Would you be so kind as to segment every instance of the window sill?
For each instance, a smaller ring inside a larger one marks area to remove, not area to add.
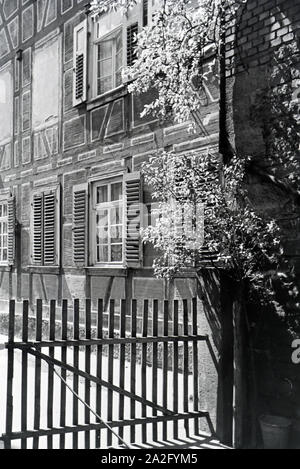
[[[89,267],[86,267],[86,271],[88,275],[93,276],[103,276],[108,277],[106,276],[126,277],[127,275],[127,268],[119,266],[114,267],[112,266],[107,267],[99,266],[93,266]]]
[[[124,84],[100,96],[90,99],[87,103],[87,111],[93,110],[95,108],[99,107],[100,105],[104,105],[116,100],[127,95],[128,94],[127,85],[128,84]]]
[[[61,268],[58,266],[44,266],[30,265],[23,269],[24,272],[35,273],[39,274],[40,273],[47,274],[45,273],[54,274],[60,274],[61,272]]]

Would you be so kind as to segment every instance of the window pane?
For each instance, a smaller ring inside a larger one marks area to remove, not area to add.
[[[97,204],[102,203],[104,203],[108,201],[108,187],[106,186],[102,186],[97,188]],[[102,213],[102,214],[105,212],[107,215],[107,209],[106,211],[100,211],[99,214]]]
[[[108,223],[108,210],[98,210],[97,213],[97,226],[106,226]]]
[[[122,183],[116,183],[111,185],[111,201],[123,200],[122,199]]]
[[[2,208],[3,210],[3,205],[0,205],[0,217],[2,217],[2,212],[3,214]]]
[[[122,260],[122,245],[112,245],[111,248],[111,261],[114,262],[121,262]]]
[[[99,227],[101,228],[98,228],[97,239],[97,244],[100,244],[107,243],[108,239],[108,227],[103,228]]]
[[[122,241],[122,226],[114,226],[116,227],[111,227],[111,243],[121,243]]]
[[[97,262],[108,262],[108,246],[106,245],[101,245],[97,247]]]
[[[84,44],[84,28],[82,28],[78,30],[76,40],[76,50],[79,51],[83,50]]]
[[[3,249],[3,261],[7,261],[7,249]]]
[[[98,60],[104,60],[102,59],[112,58],[112,55],[113,41],[102,41],[98,47]]]
[[[112,77],[108,77],[110,78],[105,78],[98,81],[98,89],[97,91],[98,95],[103,94],[109,91],[113,88]]]
[[[116,87],[120,86],[122,83],[122,75],[121,70],[120,72],[116,74]]]
[[[111,224],[114,225],[118,225],[122,224],[122,209],[120,205],[119,207],[115,207],[111,209]]]
[[[5,203],[3,206],[3,216],[7,216],[7,206]]]
[[[120,32],[116,38],[116,49],[117,53],[121,52],[122,50],[122,33]]]
[[[107,60],[103,60],[98,63],[98,77],[100,78],[111,77],[113,73],[112,60],[113,59],[105,59]]]
[[[96,223],[97,233],[101,232],[108,229],[108,210],[100,210],[97,212]]]
[[[118,71],[122,66],[122,50],[116,54],[116,71]]]
[[[5,221],[3,224],[3,233],[5,233],[6,235],[7,231],[7,224]]]

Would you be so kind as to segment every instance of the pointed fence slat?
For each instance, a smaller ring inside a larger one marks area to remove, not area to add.
[[[53,421],[54,387],[54,375],[53,368],[49,363],[48,373],[47,410],[47,424],[48,428],[53,428]],[[56,310],[56,301],[52,300],[50,303],[49,322],[49,340],[55,342]],[[48,435],[47,443],[48,449],[53,449],[53,437]],[[55,349],[50,347],[48,352],[51,359],[53,359],[55,355]]]
[[[97,324],[97,338],[102,340],[103,334],[103,308],[104,304],[102,299],[98,299]],[[102,375],[102,352],[103,348],[102,345],[98,345],[96,355],[97,353],[96,362],[96,374],[97,378],[101,379]],[[96,411],[98,415],[101,414],[102,404],[102,389],[101,385],[97,384],[96,389]],[[101,448],[101,430],[97,430],[95,435],[96,440],[95,444],[96,448]]]
[[[189,347],[188,342],[184,342],[183,349],[183,407],[184,413],[188,413],[188,402],[189,397],[188,390],[189,368]],[[186,337],[188,334],[188,304],[187,300],[183,300],[183,332]],[[189,436],[189,421],[187,418],[184,423],[185,427],[186,435]]]
[[[21,383],[22,381],[21,388],[22,386],[21,395],[21,428],[22,432],[26,432],[28,423],[27,419],[28,395],[28,355],[25,350],[22,353],[22,372]],[[23,308],[22,315],[23,313],[22,326],[22,341],[26,343],[28,340],[28,323],[29,307],[29,303],[26,299],[23,303]],[[21,441],[21,449],[27,449],[27,440],[25,439]]]
[[[41,359],[36,356],[35,363],[35,382],[34,405],[34,429],[37,430],[40,428],[41,401]],[[37,300],[36,307],[36,341],[38,342],[42,340],[42,319],[43,305],[42,300]],[[39,437],[33,438],[33,449],[38,449],[39,445]]]
[[[120,389],[125,390],[125,365],[126,353],[125,344],[120,344],[120,357],[119,364],[120,362],[119,371],[119,383]],[[126,334],[126,322],[127,304],[126,300],[122,300],[121,303],[120,329],[120,338],[125,338]],[[125,400],[123,395],[119,395],[119,420],[124,420],[124,408]],[[120,427],[119,431],[119,435],[122,439],[124,435],[124,431],[123,427]]]
[[[142,396],[145,400],[147,396],[147,343],[142,343],[142,365],[141,382],[141,386]],[[148,326],[149,306],[149,301],[145,299],[143,307],[143,325],[142,336],[147,338],[148,332]],[[142,443],[146,443],[147,439],[147,426],[143,424],[142,429]],[[142,408],[142,417],[146,417],[147,413],[147,406],[143,405]]]
[[[109,345],[108,358],[108,383],[113,384],[114,362],[114,345]],[[109,309],[109,338],[114,338],[114,325],[115,305],[115,301],[111,299]],[[109,388],[108,392],[107,405],[107,419],[110,423],[113,419],[113,392]],[[112,444],[112,434],[109,430],[107,433],[107,445],[109,448]]]
[[[163,407],[168,408],[168,342],[163,343],[163,365],[162,363],[163,369],[162,371],[163,375]],[[163,334],[166,338],[168,336],[169,302],[164,300],[163,321]],[[167,422],[163,422],[163,440],[166,441],[168,437],[168,433]]]
[[[178,414],[178,381],[179,365],[178,361],[179,357],[178,348],[178,343],[174,341],[173,348],[173,411]],[[178,304],[178,300],[174,300],[173,319],[173,335],[178,337],[178,309],[179,311]],[[174,439],[178,439],[178,421],[176,420],[173,424],[173,435]]]
[[[130,389],[131,393],[135,394],[136,386],[136,356],[137,348],[136,344],[131,344],[131,358]],[[136,338],[137,332],[137,304],[136,300],[132,300],[131,321],[131,336]],[[133,399],[131,399],[130,406],[130,417],[133,421],[135,419],[136,405],[136,401]],[[134,444],[136,435],[135,432],[135,426],[131,424],[130,433],[130,442]]]
[[[61,381],[60,410],[60,426],[63,427],[66,425],[66,386],[63,381]],[[68,310],[68,301],[64,299],[62,303],[61,326],[61,337],[63,341],[67,341],[67,332]],[[61,362],[66,365],[67,362],[67,347],[62,345],[61,350]],[[60,437],[60,441],[59,445],[60,449],[65,449],[65,436],[63,433]],[[59,371],[64,381],[67,377],[67,371],[63,368]]]
[[[13,388],[14,366],[14,349],[10,348],[8,351],[7,379],[7,394],[6,417],[6,433],[9,434],[12,432],[13,420]],[[8,336],[8,343],[14,343],[15,325],[15,301],[11,301],[9,307],[9,313]],[[11,442],[9,440],[5,440],[5,448],[10,450],[11,446]]]
[[[91,339],[91,300],[86,298],[85,311],[85,331],[86,339]],[[85,370],[89,375],[91,370],[91,346],[86,346],[85,349]],[[90,404],[91,397],[90,392],[90,382],[87,378],[85,381],[85,401],[89,406]],[[90,449],[90,433],[88,430],[85,434],[85,449]],[[86,406],[85,411],[85,424],[90,424],[90,411]]]
[[[157,404],[158,394],[158,344],[155,342],[153,342],[152,359],[152,400],[154,404]],[[154,300],[153,303],[152,326],[152,335],[157,338],[158,334],[158,300]],[[153,423],[152,430],[152,437],[153,441],[157,441],[158,437],[158,430],[157,423]],[[157,410],[153,408],[152,415],[157,417]]]
[[[75,298],[73,308],[73,337],[75,341],[79,340],[80,334],[79,326],[80,322],[80,309],[79,300]],[[79,422],[78,417],[78,413],[79,405],[78,398],[73,394],[73,409],[72,422],[75,427]],[[75,368],[79,368],[79,346],[73,346],[73,365]],[[74,374],[73,377],[73,388],[76,394],[78,394],[79,388],[79,376]],[[73,449],[78,449],[78,433],[73,433]]]
[[[198,343],[193,341],[193,410],[198,412],[199,406],[199,390],[198,379],[199,375],[198,362]],[[198,330],[197,329],[197,299],[192,299],[192,331],[193,335],[197,335]],[[199,423],[198,419],[194,419],[194,434],[197,435],[199,434]]]

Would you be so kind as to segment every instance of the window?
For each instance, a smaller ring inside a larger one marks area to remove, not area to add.
[[[124,225],[123,218],[124,211],[123,198],[123,181],[113,181],[105,184],[97,184],[94,188],[94,199],[95,215],[94,223],[95,229],[93,233],[95,250],[94,255],[94,260],[96,264],[115,263],[123,263],[123,237],[123,229]]]
[[[34,265],[49,266],[58,265],[59,239],[58,231],[59,223],[58,214],[59,216],[58,193],[58,189],[55,190],[44,192],[34,194],[32,204],[32,227],[33,231],[32,250],[32,261]]]
[[[7,202],[3,203],[0,203],[0,264],[7,264],[8,260],[8,211]]]
[[[100,41],[97,45],[97,95],[103,94],[121,85],[122,83],[123,50],[122,43],[122,30],[120,29],[112,38]]]
[[[122,74],[123,67],[132,66],[136,58],[136,36],[142,27],[149,25],[155,12],[160,8],[161,0],[137,0],[124,15],[121,9],[110,9],[106,12],[103,12],[97,20],[85,20],[74,27],[73,34],[73,106],[78,106],[90,99],[94,99],[121,87],[123,83]],[[86,76],[89,69],[89,77]]]
[[[92,55],[90,63],[90,68],[92,75],[90,78],[91,89],[93,99],[120,87],[123,83],[122,74],[122,69],[127,66],[132,66],[136,58],[136,36],[142,26],[147,24],[148,18],[148,0],[138,0],[136,4],[131,7],[125,17],[120,10],[112,10],[102,14],[98,21],[91,23],[92,35],[91,47]]]
[[[73,186],[73,221],[72,225],[73,237],[73,264],[81,268],[89,265],[102,267],[123,266],[130,268],[139,268],[142,264],[142,247],[140,237],[141,220],[143,215],[142,206],[143,194],[141,176],[139,172],[134,172],[108,179]]]

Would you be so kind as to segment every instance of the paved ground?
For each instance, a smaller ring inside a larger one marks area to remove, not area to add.
[[[187,447],[196,448],[224,448],[207,435],[193,438],[186,438],[183,423],[179,422],[179,429],[180,440],[161,443],[156,442],[151,444],[152,432],[151,425],[147,426],[147,436],[149,444],[145,446],[140,445],[138,440],[136,447],[158,447],[183,448]],[[16,350],[15,357],[14,390],[14,412],[13,431],[20,431],[21,399],[21,353]],[[5,427],[6,377],[7,369],[7,351],[3,349],[0,353],[0,435],[4,433]],[[34,401],[34,367],[35,361],[34,357],[29,357],[28,376],[28,429],[32,429],[34,413],[33,409]],[[41,391],[41,428],[47,428],[46,422],[47,414],[47,364],[42,364]],[[53,409],[54,417],[54,426],[59,426],[60,410],[60,380],[55,375],[54,386],[54,393],[55,397]],[[72,425],[72,394],[67,389],[67,397],[66,420],[67,425]],[[105,421],[107,417],[107,392],[105,387],[102,392],[102,407],[101,416]],[[147,398],[151,400],[152,385],[151,368],[147,368]],[[114,393],[113,408],[113,418],[118,420],[118,410],[119,396]],[[115,359],[114,366],[114,385],[119,383],[119,362]],[[130,369],[128,363],[125,369],[125,388],[129,390],[130,382]],[[96,387],[91,385],[91,407],[95,410],[96,394]],[[136,385],[138,394],[140,393],[141,373],[141,368],[137,367]],[[79,403],[79,422],[84,424],[84,406]],[[103,356],[103,379],[107,379],[107,358]],[[130,400],[125,397],[125,417],[129,418]],[[172,391],[172,382],[170,373],[168,396],[171,409]],[[72,448],[72,435],[66,435],[66,448]],[[84,398],[84,379],[80,379],[80,396]],[[106,430],[102,430],[102,446],[105,447],[107,434]],[[80,369],[84,370],[84,353],[80,353]],[[124,440],[129,442],[129,428],[124,428]],[[96,366],[95,357],[92,357],[91,370],[94,375]],[[182,395],[183,384],[181,374],[179,380],[179,395]],[[46,438],[40,438],[40,448],[46,448]],[[112,446],[117,447],[121,442],[114,436]],[[136,408],[137,416],[141,416],[141,405],[137,403]],[[158,387],[162,381],[162,372],[158,370]],[[68,350],[68,362],[72,364],[72,351]],[[13,448],[20,448],[20,441],[13,441]],[[79,434],[79,441],[83,448],[83,441],[84,435]],[[91,442],[93,447],[95,432],[91,432]],[[72,386],[72,376],[68,375],[68,384]],[[58,445],[58,436],[54,436],[54,446]],[[161,424],[158,424],[159,439],[161,437]],[[169,431],[172,435],[172,424],[168,423]],[[0,336],[0,343],[6,340],[3,336]],[[60,359],[59,350],[55,358]],[[140,435],[139,426],[135,434]],[[29,439],[28,445],[29,449],[32,443]],[[182,411],[182,402],[178,410]],[[96,421],[92,415],[91,422]],[[161,404],[162,396],[160,396],[159,403]],[[192,380],[189,387],[192,389]],[[194,403],[190,402],[191,408]]]

